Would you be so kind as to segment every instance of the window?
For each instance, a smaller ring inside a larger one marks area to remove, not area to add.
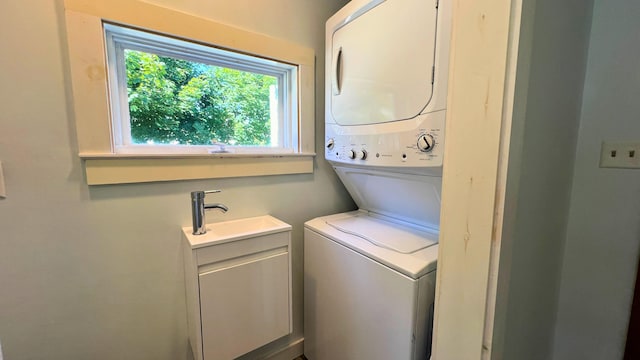
[[[229,177],[313,173],[315,113],[314,96],[315,56],[313,50],[284,40],[244,30],[142,1],[80,0],[64,0],[67,39],[75,125],[79,151],[89,185]]]
[[[297,148],[297,67],[286,63],[260,58],[111,24],[104,24],[106,42],[114,148],[116,153],[200,153],[291,152]]]

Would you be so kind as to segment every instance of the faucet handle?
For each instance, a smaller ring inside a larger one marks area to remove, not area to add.
[[[209,190],[205,191],[192,191],[191,194],[191,198],[195,200],[196,199],[204,199],[204,198],[206,194],[217,193],[221,192],[221,190]]]

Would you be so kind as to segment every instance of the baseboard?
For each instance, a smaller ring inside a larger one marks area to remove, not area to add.
[[[304,351],[304,338],[300,338],[288,344],[288,346],[273,353],[265,357],[265,359],[270,360],[292,360],[302,355]]]

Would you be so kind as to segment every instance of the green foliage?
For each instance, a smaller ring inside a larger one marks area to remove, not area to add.
[[[207,65],[138,51],[126,50],[125,54],[132,141],[136,143],[207,145],[215,142],[236,145],[259,145],[266,146],[270,144],[269,87],[278,84],[275,77],[232,69]]]

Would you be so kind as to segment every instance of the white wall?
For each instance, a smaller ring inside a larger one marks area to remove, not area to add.
[[[215,221],[269,213],[293,224],[294,278],[294,335],[282,343],[299,338],[302,332],[302,223],[315,216],[353,209],[354,205],[330,168],[319,155],[313,175],[301,175],[88,187],[84,182],[82,164],[78,156],[70,103],[62,0],[8,0],[0,2],[0,158],[4,166],[8,198],[0,201],[0,337],[5,359],[185,359],[187,355],[185,302],[179,228],[190,224],[189,191],[216,188],[224,190],[214,198],[230,207],[228,214],[209,213],[209,221]],[[347,1],[343,0],[273,0],[268,2],[247,0],[225,1],[156,0],[152,2],[295,42],[315,49],[317,57],[316,78],[316,147],[319,154],[323,153],[323,117],[324,21]]]
[[[563,247],[566,232],[576,143],[579,123],[592,2],[579,0],[539,0],[523,3],[522,24],[518,60],[514,109],[505,200],[505,226],[503,230],[495,329],[493,359],[537,360],[550,358],[551,354]]]
[[[598,167],[601,140],[640,140],[640,43],[637,38],[640,33],[640,2],[627,0],[596,0],[595,4],[576,160],[567,238],[564,255],[553,359],[559,360],[622,359],[630,307],[632,299],[640,239],[640,170],[602,169]]]

